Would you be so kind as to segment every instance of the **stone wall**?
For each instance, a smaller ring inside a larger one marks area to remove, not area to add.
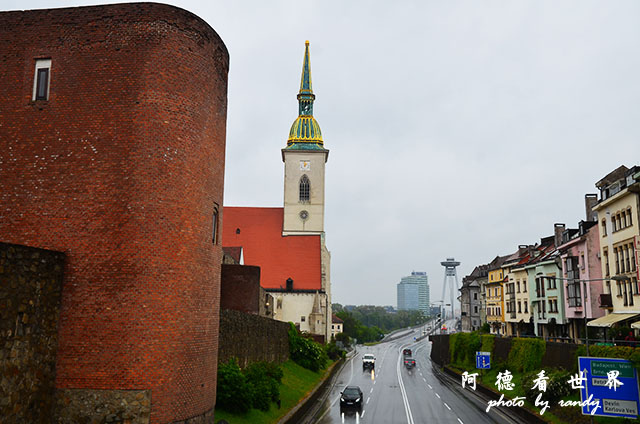
[[[240,366],[244,368],[248,363],[262,360],[267,361],[283,362],[289,359],[288,323],[283,322],[255,315],[232,310],[221,310],[220,314],[219,359],[223,363],[234,357],[238,358]]]
[[[148,424],[151,409],[150,390],[109,390],[61,389],[56,392],[57,413],[55,424],[102,423],[125,424]]]
[[[440,366],[446,365],[450,363],[449,342],[449,335],[430,335],[428,340],[432,343],[431,348],[431,352],[430,356],[431,360]]]
[[[63,253],[4,243],[0,243],[0,419],[1,423],[49,423],[52,415],[55,383],[55,366],[58,343],[57,331],[59,316],[65,256]]]
[[[571,370],[576,366],[576,357],[575,353],[580,345],[569,343],[559,343],[547,341],[545,353],[542,358],[541,367],[563,367],[564,369]],[[449,342],[449,335],[433,335],[428,338],[432,341],[431,359],[439,365],[443,366],[450,363]],[[491,357],[491,363],[507,362],[510,353],[513,339],[508,337],[496,337],[494,340],[494,346]]]

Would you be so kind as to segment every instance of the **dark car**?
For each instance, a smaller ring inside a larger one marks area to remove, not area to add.
[[[406,356],[411,356],[412,354],[412,350],[408,348],[407,348],[403,350],[403,355]]]
[[[415,367],[416,363],[415,359],[411,358],[405,358],[404,360],[404,364],[407,369],[411,369],[411,368]]]
[[[346,408],[351,407],[353,408],[362,409],[362,402],[363,394],[359,386],[348,386],[341,392],[340,403],[340,408]]]

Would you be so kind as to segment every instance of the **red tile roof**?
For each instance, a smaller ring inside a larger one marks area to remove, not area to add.
[[[235,207],[223,207],[222,246],[243,246],[244,265],[253,265],[261,267],[261,286],[265,288],[286,288],[286,279],[293,279],[294,290],[300,289],[309,290],[321,290],[321,244],[319,235],[295,236],[282,237],[283,213],[283,208]]]

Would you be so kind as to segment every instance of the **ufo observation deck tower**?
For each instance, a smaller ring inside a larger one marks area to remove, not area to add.
[[[448,318],[454,318],[455,314],[455,302],[456,298],[455,293],[457,293],[459,289],[459,283],[458,281],[456,267],[460,265],[460,262],[455,260],[454,258],[448,258],[440,264],[445,267],[444,281],[443,285],[442,296],[442,306],[444,311],[445,302],[445,298],[447,291],[447,286],[449,285],[450,290],[450,294],[451,316]],[[446,317],[442,316],[443,320]]]

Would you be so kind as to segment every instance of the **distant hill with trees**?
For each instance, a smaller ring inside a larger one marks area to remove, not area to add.
[[[370,305],[352,306],[343,307],[340,303],[332,304],[333,312],[344,321],[343,331],[347,336],[357,339],[359,343],[372,342],[380,340],[386,333],[399,329],[417,325],[427,321],[428,317],[422,315],[421,311],[390,311],[388,307]]]

